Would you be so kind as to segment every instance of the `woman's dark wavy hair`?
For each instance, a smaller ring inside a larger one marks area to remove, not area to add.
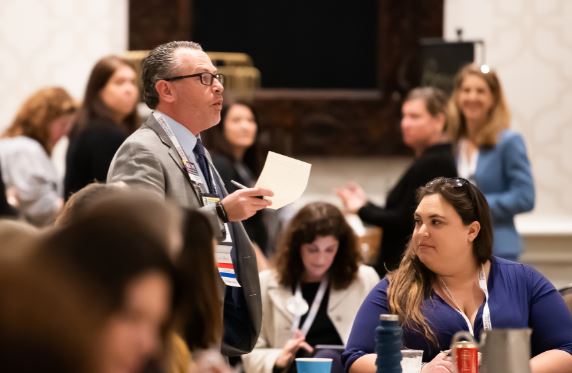
[[[416,254],[414,244],[410,242],[398,269],[389,274],[390,282],[388,289],[389,306],[391,313],[398,314],[402,324],[421,332],[436,346],[437,342],[434,332],[423,316],[421,309],[422,302],[431,294],[436,275],[420,261]],[[478,263],[483,263],[491,258],[493,238],[492,221],[489,206],[484,196],[480,190],[466,179],[458,178],[447,178],[441,177],[433,180],[418,189],[418,203],[427,195],[440,194],[455,210],[460,217],[464,225],[468,225],[476,221],[480,223],[480,230],[473,243],[473,253]]]
[[[236,100],[224,106],[221,112],[221,119],[219,124],[201,133],[201,138],[211,153],[217,153],[224,156],[229,159],[236,161],[235,157],[232,153],[232,148],[229,142],[224,135],[224,130],[225,120],[230,109],[234,106],[239,105],[247,107],[252,113],[257,126],[257,133],[253,145],[246,150],[242,161],[250,170],[254,176],[259,175],[261,170],[261,151],[259,145],[259,136],[261,127],[261,123],[258,114],[252,105],[246,101]]]
[[[330,203],[322,202],[315,202],[306,205],[294,216],[286,229],[278,248],[275,261],[280,284],[286,287],[293,288],[302,277],[304,271],[304,267],[301,257],[301,245],[312,242],[319,236],[333,235],[339,242],[338,251],[329,271],[332,287],[336,289],[343,289],[350,285],[357,273],[361,258],[358,248],[357,239],[355,234],[338,208]]]
[[[86,88],[83,101],[78,113],[77,123],[73,130],[73,134],[82,130],[96,119],[103,118],[113,121],[114,114],[105,104],[99,95],[117,69],[123,66],[131,67],[135,72],[135,68],[131,62],[121,57],[115,55],[111,55],[101,58],[94,66],[90,74]],[[140,119],[137,113],[137,106],[133,110],[122,122],[117,124],[121,126],[130,134],[140,126]]]

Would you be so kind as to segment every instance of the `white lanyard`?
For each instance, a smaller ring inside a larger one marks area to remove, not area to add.
[[[483,265],[481,263],[481,270],[479,274],[479,285],[481,289],[485,295],[485,304],[483,308],[483,313],[482,317],[483,321],[483,327],[485,331],[492,330],[492,325],[489,306],[488,303],[489,295],[487,281]]]
[[[208,188],[205,183],[202,179],[195,165],[191,162],[188,159],[173,131],[162,116],[158,112],[153,112],[154,116],[166,134],[169,138],[176,150],[182,162],[182,164],[191,182],[199,186],[199,188],[203,194],[208,194]],[[215,183],[213,181],[214,194],[217,194]],[[214,179],[211,172],[211,180],[215,180]]]
[[[314,321],[324,296],[329,284],[329,280],[326,276],[321,282],[313,301],[308,314],[300,330],[303,336],[306,336],[311,326]],[[301,316],[299,315],[294,318],[291,329],[293,333],[297,330],[300,322]],[[302,298],[301,286],[299,282],[298,282],[295,293],[295,297]]]
[[[492,326],[489,307],[488,302],[489,297],[488,288],[486,277],[483,265],[481,263],[481,271],[479,272],[478,279],[479,286],[485,295],[485,304],[483,308],[482,321],[483,319],[483,329],[487,331],[492,329]],[[441,278],[441,282],[449,297],[453,302],[455,306],[455,310],[462,316],[466,323],[471,334],[474,336],[474,331],[471,323],[466,314],[462,312],[459,306],[456,302],[447,286]]]
[[[186,172],[192,184],[197,185],[201,191],[202,197],[200,199],[204,205],[209,204],[209,200],[214,201],[220,200],[219,197],[214,198],[208,192],[208,188],[200,176],[194,164],[189,161],[173,131],[162,116],[158,112],[153,112],[154,116],[157,120],[177,151]],[[215,257],[219,274],[222,280],[227,286],[240,287],[236,274],[235,268],[232,259],[231,252],[233,244],[228,223],[224,223],[223,235],[225,236],[222,242],[216,244]],[[214,193],[217,196],[216,186],[216,182],[213,182]],[[211,180],[215,180],[211,172]]]

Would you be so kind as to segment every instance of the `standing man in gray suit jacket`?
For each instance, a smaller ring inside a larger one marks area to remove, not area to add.
[[[135,187],[142,187],[174,200],[184,207],[199,209],[206,214],[220,236],[216,254],[220,277],[224,324],[222,351],[226,356],[237,356],[251,351],[257,340],[261,325],[261,311],[260,288],[254,251],[242,225],[241,221],[250,217],[258,211],[269,206],[270,202],[256,196],[272,196],[272,191],[260,188],[246,188],[228,194],[200,139],[199,133],[219,123],[222,104],[223,78],[199,44],[188,41],[175,41],[158,46],[144,59],[142,71],[144,100],[153,111],[148,120],[122,144],[111,163],[107,178],[108,182],[120,181]]]

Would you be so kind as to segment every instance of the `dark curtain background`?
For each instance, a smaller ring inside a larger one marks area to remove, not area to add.
[[[324,0],[290,0],[286,1],[264,0],[193,0],[191,14],[191,39],[200,42],[207,51],[247,52],[253,59],[255,66],[261,70],[262,86],[267,88],[376,88],[377,38],[377,14],[377,0],[340,1]]]

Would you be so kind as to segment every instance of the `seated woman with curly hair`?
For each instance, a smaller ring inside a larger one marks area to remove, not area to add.
[[[263,316],[261,333],[253,352],[243,356],[244,368],[248,372],[292,371],[294,358],[314,353],[315,345],[344,345],[347,341],[353,320],[360,304],[379,279],[374,269],[360,264],[360,256],[355,235],[338,208],[328,203],[318,202],[308,204],[297,213],[289,224],[277,253],[275,269],[264,271],[260,275]],[[332,372],[341,372],[340,351],[318,350],[313,356],[333,358]]]

